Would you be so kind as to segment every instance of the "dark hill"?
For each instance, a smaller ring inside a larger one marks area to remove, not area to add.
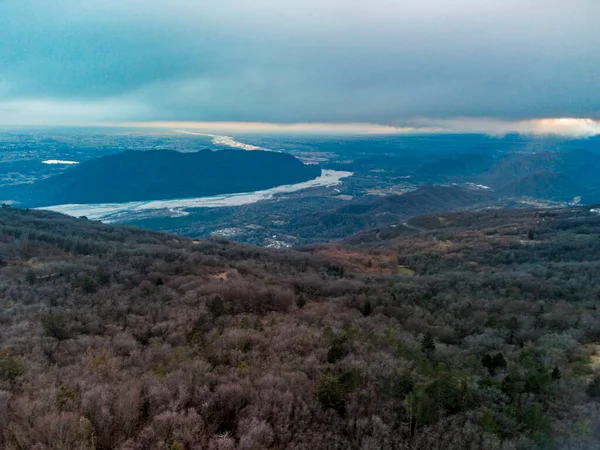
[[[10,190],[0,195],[1,199],[14,199],[27,206],[44,206],[69,203],[85,203],[121,202],[208,196],[240,192],[248,192],[271,188],[279,185],[299,183],[320,176],[321,170],[316,166],[306,165],[292,155],[277,152],[228,150],[216,151],[204,150],[199,152],[185,153],[170,151],[129,151],[88,161],[61,174],[35,183],[29,186]]]
[[[495,158],[487,154],[466,154],[451,158],[444,158],[429,164],[425,165],[417,170],[413,177],[416,180],[428,181],[459,180],[472,177],[475,175],[489,171],[495,163]]]
[[[349,214],[401,214],[407,216],[411,216],[428,212],[447,210],[471,206],[475,204],[490,200],[493,196],[489,192],[481,190],[473,190],[457,186],[449,186],[429,185],[402,195],[392,195],[358,202],[339,209],[338,213]]]
[[[596,204],[600,204],[600,189],[595,189],[597,190],[592,190],[583,195],[582,202],[584,204],[589,204],[591,205]]]
[[[340,239],[354,234],[361,230],[388,226],[405,220],[416,215],[440,211],[447,211],[465,208],[475,208],[486,205],[494,199],[493,194],[487,191],[472,190],[456,186],[424,186],[414,191],[401,195],[392,195],[384,197],[371,197],[353,202],[343,207],[316,213],[304,214],[292,217],[286,225],[286,232],[304,237],[326,236],[330,239]]]
[[[582,185],[587,189],[600,188],[600,155],[586,150],[572,150],[557,152],[541,152],[524,155],[509,155],[503,158],[489,173],[484,175],[484,181],[495,187],[500,187],[517,180],[539,173],[562,174]],[[545,179],[541,176],[540,181],[545,184]]]
[[[547,199],[562,200],[570,200],[577,196],[581,196],[586,192],[586,188],[576,183],[567,175],[559,173],[540,172],[531,174],[518,179],[508,184],[497,190],[498,194],[505,196],[518,197],[524,196]]]
[[[585,149],[575,149],[563,151],[543,151],[532,153],[510,153],[497,156],[475,153],[440,159],[422,166],[413,172],[412,181],[429,183],[450,182],[476,182],[493,187],[499,196],[527,196],[545,199],[567,200],[579,195],[592,201],[598,196],[585,194],[600,190],[600,155]]]

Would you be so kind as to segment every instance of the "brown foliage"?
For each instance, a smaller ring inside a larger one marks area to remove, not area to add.
[[[195,241],[124,227],[114,227],[44,212],[5,208],[0,211],[0,311],[0,449],[154,449],[355,448],[410,449],[449,448],[519,448],[536,446],[541,440],[585,447],[585,422],[596,408],[590,397],[597,378],[592,359],[579,349],[599,341],[600,314],[594,302],[599,289],[600,222],[575,209],[556,212],[536,234],[534,247],[526,237],[531,218],[502,212],[448,215],[447,220],[420,220],[424,233],[387,242],[383,250],[337,248],[276,251],[217,241]],[[502,354],[508,364],[491,373],[480,363],[485,354]],[[381,266],[395,261],[416,271],[412,276],[398,275]],[[425,333],[435,341],[435,351],[425,355],[420,342]],[[549,376],[554,367],[560,368],[560,379]],[[369,269],[364,255],[374,259]]]

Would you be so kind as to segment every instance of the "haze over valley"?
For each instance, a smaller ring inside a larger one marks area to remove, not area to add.
[[[29,156],[25,147],[13,146],[10,136],[4,140],[4,177],[0,191],[2,200],[18,206],[42,207],[67,214],[173,232],[193,238],[217,236],[259,245],[287,246],[344,239],[360,231],[393,224],[423,213],[448,210],[600,203],[600,170],[599,141],[596,137],[581,139],[553,136],[510,135],[497,137],[478,134],[347,136],[250,135],[218,139],[210,133],[171,131],[110,130],[91,132],[86,138],[80,130],[56,129],[39,143],[39,155]],[[23,134],[23,142],[36,139],[33,134]],[[21,167],[20,178],[14,176],[13,167]],[[78,164],[64,164],[76,155]],[[63,161],[63,164],[39,164],[45,161]],[[102,180],[112,180],[108,186]]]

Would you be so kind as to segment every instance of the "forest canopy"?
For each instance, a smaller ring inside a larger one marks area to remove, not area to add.
[[[386,234],[374,243],[358,245],[336,244],[280,250],[252,247],[221,239],[195,241],[166,234],[4,206],[0,211],[0,445],[4,449],[253,449],[257,448],[462,449],[599,448],[600,386],[600,216],[584,208],[533,210],[494,210],[427,215],[410,220],[410,234]]]

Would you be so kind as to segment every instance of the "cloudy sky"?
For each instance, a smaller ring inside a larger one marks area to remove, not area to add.
[[[159,121],[301,123],[362,123],[409,126],[482,126],[524,124],[539,127],[546,118],[584,118],[590,120],[575,122],[580,129],[597,129],[600,116],[600,1],[596,0],[67,0],[0,0],[0,124],[61,124]]]

